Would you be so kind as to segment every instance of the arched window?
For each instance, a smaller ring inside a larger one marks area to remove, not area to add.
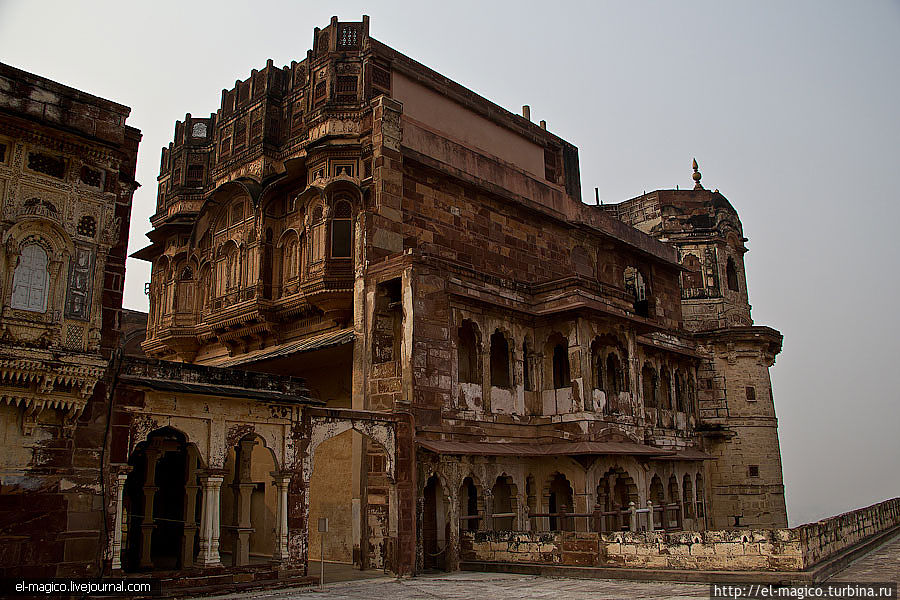
[[[193,271],[190,266],[183,268],[179,276],[179,280],[176,284],[175,305],[173,309],[179,312],[191,312],[194,306],[193,297]]]
[[[683,498],[685,518],[694,518],[694,502],[693,487],[690,475],[685,474],[683,478]]]
[[[595,340],[592,344],[591,349],[591,363],[593,388],[599,390],[604,390],[603,373],[604,373],[602,347],[599,340]]]
[[[42,313],[46,312],[49,289],[48,255],[45,249],[35,242],[23,246],[14,274],[11,306],[16,309]]]
[[[737,272],[734,260],[731,256],[727,259],[726,269],[727,285],[729,290],[736,292],[740,291]]]
[[[652,408],[656,408],[657,404],[656,391],[657,377],[655,369],[646,362],[641,372],[642,376],[642,388],[645,407]]]
[[[567,513],[574,513],[573,492],[572,487],[566,476],[560,473],[556,473],[549,487],[548,512],[552,514]],[[550,523],[549,526],[551,531],[568,531],[573,530],[573,519],[570,517],[558,517],[554,516],[549,518]]]
[[[458,330],[457,359],[458,357],[458,379],[460,383],[480,383],[481,379],[481,373],[478,364],[477,339],[474,324],[470,321],[464,321]]]
[[[321,226],[323,218],[323,209],[320,204],[315,206],[310,215],[310,221],[309,258],[309,264],[315,263],[323,258],[323,227]]]
[[[511,388],[510,373],[509,346],[505,336],[498,330],[491,335],[490,342],[490,353],[491,385],[496,387],[505,388]]]
[[[614,353],[610,353],[607,358],[606,371],[607,391],[611,394],[616,394],[623,388],[620,384],[621,380],[621,369],[618,357]]]
[[[671,379],[668,367],[663,366],[660,371],[660,394],[661,408],[668,410],[672,410],[671,393]]]
[[[345,201],[341,201],[336,204],[333,218],[332,218],[331,241],[331,257],[336,258],[351,258],[351,253],[352,242],[351,227],[352,223],[351,216],[351,206],[349,202]]]
[[[531,353],[529,349],[527,340],[524,340],[522,346],[523,368],[523,386],[525,391],[534,391],[534,385],[529,357],[530,359]]]
[[[562,343],[557,343],[553,348],[553,355],[552,360],[554,389],[563,389],[571,386],[570,367],[569,362],[568,349],[566,345]]]
[[[308,251],[308,242],[307,244],[308,237],[304,231],[300,236],[298,255],[298,274],[302,280],[305,275],[309,261]]]
[[[630,266],[625,269],[624,276],[624,285],[626,290],[632,297],[634,310],[637,315],[647,317],[649,316],[649,312],[648,291],[646,281],[642,273],[634,267]]]
[[[468,517],[463,523],[461,528],[470,531],[477,531],[479,523],[478,490],[471,477],[466,477],[463,481],[460,491],[460,510],[462,517]]]
[[[701,271],[701,267],[699,259],[694,254],[686,254],[682,260],[682,264],[685,269],[681,274],[682,280],[682,286],[683,290],[703,289],[703,277]],[[695,297],[696,294],[685,293],[685,297]]]
[[[499,475],[492,489],[492,514],[514,514],[516,511],[516,499],[512,477],[503,475]],[[506,517],[494,517],[492,523],[492,527],[494,531],[510,531],[514,529],[515,517],[510,516]]]
[[[283,274],[283,281],[287,281],[297,276],[299,270],[297,264],[297,244],[292,238],[284,244],[282,260]]]
[[[684,412],[684,378],[680,369],[676,369],[675,376],[675,409],[679,412]]]
[[[698,472],[695,477],[696,497],[696,514],[699,519],[705,517],[705,492],[702,474]]]

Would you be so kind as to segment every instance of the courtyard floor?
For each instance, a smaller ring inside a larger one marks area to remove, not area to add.
[[[221,600],[288,600],[292,599],[405,600],[465,599],[492,600],[506,599],[513,600],[563,598],[567,600],[630,600],[635,599],[672,600],[709,600],[709,585],[700,583],[644,582],[611,580],[556,578],[523,575],[465,572],[422,576],[409,579],[397,579],[366,572],[367,579],[329,583],[323,592],[314,587],[252,592],[235,595],[217,596]],[[900,580],[900,535],[865,556],[832,578],[830,582],[843,581],[879,582]],[[335,576],[350,576],[341,569],[333,569]],[[326,578],[329,574],[330,565],[326,564]]]

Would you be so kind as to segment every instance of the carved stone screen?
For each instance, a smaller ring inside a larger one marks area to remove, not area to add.
[[[72,263],[70,273],[66,307],[66,313],[68,317],[88,320],[90,316],[90,305],[94,257],[90,249],[78,247],[75,251],[75,258]]]

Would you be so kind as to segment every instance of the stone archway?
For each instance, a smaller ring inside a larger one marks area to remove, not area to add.
[[[323,561],[350,564],[359,569],[384,568],[391,564],[389,539],[397,534],[397,493],[394,475],[396,462],[396,434],[394,422],[361,415],[357,418],[355,413],[344,418],[335,416],[311,416],[309,423],[309,443],[302,461],[303,477],[309,484],[304,506],[307,518],[306,545],[309,564],[319,569]],[[328,532],[323,541],[318,530],[319,518],[328,518]]]
[[[129,466],[117,478],[116,518],[112,539],[113,566],[129,571],[170,570],[192,567],[195,562],[200,546],[199,518],[201,514],[200,489],[199,480],[204,466],[199,452],[183,432],[171,427],[164,427],[149,433],[144,440],[135,446],[129,458]]]

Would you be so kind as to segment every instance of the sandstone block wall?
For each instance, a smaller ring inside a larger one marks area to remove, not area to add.
[[[876,534],[900,526],[900,497],[874,505],[792,529],[741,529],[718,531],[664,533],[660,532],[575,533],[571,532],[461,532],[461,560],[514,563],[533,563],[550,565],[721,571],[800,571],[816,565],[836,554]]]

